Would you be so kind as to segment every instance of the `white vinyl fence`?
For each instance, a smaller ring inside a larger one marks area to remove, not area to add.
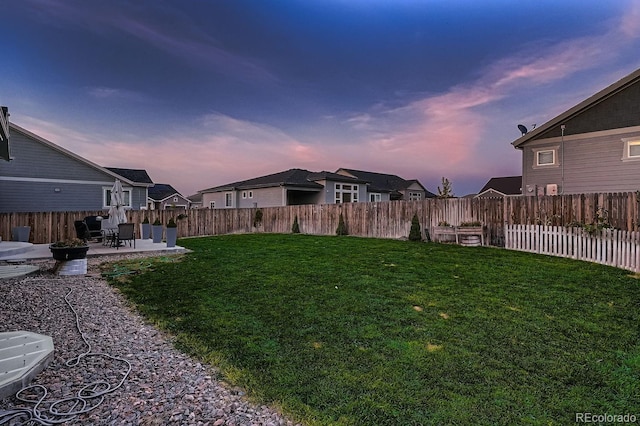
[[[505,225],[505,248],[509,249],[570,258],[608,265],[640,273],[640,232],[633,232],[609,229],[598,231],[592,235],[579,228],[556,226],[526,225]]]

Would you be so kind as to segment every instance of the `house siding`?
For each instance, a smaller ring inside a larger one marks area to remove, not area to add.
[[[624,138],[640,138],[640,130],[626,132],[619,131],[607,132],[599,132],[583,135],[569,136],[564,138],[553,138],[545,140],[538,140],[523,147],[523,190],[526,195],[536,195],[537,191],[528,191],[527,187],[533,186],[544,187],[548,184],[558,184],[558,193],[570,194],[608,192],[618,192],[635,191],[640,189],[640,160],[623,160],[623,152],[625,147]],[[534,149],[558,147],[558,165],[534,168]],[[564,155],[561,153],[564,144]]]
[[[0,212],[26,212],[104,210],[103,199],[103,188],[112,186],[115,178],[110,174],[84,163],[50,147],[12,127],[11,134],[11,148],[12,160],[8,162],[0,161]],[[136,209],[146,205],[146,187],[127,187],[131,192],[132,207]]]
[[[283,206],[283,187],[278,187],[261,188],[257,189],[242,190],[236,191],[237,203],[238,207],[242,208],[263,207],[268,207]],[[243,199],[241,194],[245,191],[253,191],[253,198],[249,198]]]
[[[578,115],[563,122],[565,126],[564,136],[583,134],[599,131],[618,129],[640,125],[640,85],[640,81],[636,81],[612,95],[592,106],[588,109],[579,113]],[[545,139],[562,136],[562,131],[560,125],[556,125],[537,137],[540,139]]]

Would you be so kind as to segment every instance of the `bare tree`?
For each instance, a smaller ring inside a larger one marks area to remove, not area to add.
[[[447,178],[443,177],[442,178],[442,187],[438,186],[438,193],[437,197],[440,198],[453,198],[454,196],[451,183]]]

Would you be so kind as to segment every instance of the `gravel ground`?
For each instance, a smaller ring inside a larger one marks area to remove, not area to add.
[[[247,400],[243,391],[221,381],[215,367],[202,364],[174,349],[169,337],[155,329],[129,308],[121,295],[100,277],[98,266],[106,258],[88,258],[88,275],[58,276],[48,272],[54,263],[50,261],[40,263],[41,272],[23,278],[0,280],[0,331],[25,330],[52,336],[55,348],[55,356],[48,368],[41,372],[31,384],[43,385],[48,392],[39,409],[48,409],[54,401],[75,396],[82,387],[97,380],[106,381],[96,391],[107,390],[103,402],[87,412],[76,416],[57,416],[50,419],[66,420],[65,424],[126,425],[295,425],[275,409],[254,404]],[[21,424],[27,417],[10,419],[1,411],[22,408],[33,409],[35,405],[10,397],[0,400],[0,424]],[[78,314],[80,325],[93,353],[107,354],[112,357],[92,355],[74,359],[89,350],[76,326],[75,314],[65,300],[65,295]],[[60,413],[70,409],[70,403],[54,405]],[[99,403],[100,398],[86,398],[89,408]],[[28,393],[37,400],[38,388]],[[127,377],[128,361],[131,370]]]

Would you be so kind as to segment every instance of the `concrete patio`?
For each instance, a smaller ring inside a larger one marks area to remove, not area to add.
[[[53,260],[52,254],[49,248],[49,244],[34,244],[22,242],[8,242],[2,241],[0,244],[0,279],[21,276],[39,269],[29,264],[29,262],[48,260]],[[87,253],[87,257],[109,256],[136,253],[161,254],[177,254],[189,251],[182,246],[167,247],[166,243],[155,243],[150,239],[137,239],[135,242],[135,248],[128,245],[117,247],[106,246],[98,242],[88,242],[89,248]]]

